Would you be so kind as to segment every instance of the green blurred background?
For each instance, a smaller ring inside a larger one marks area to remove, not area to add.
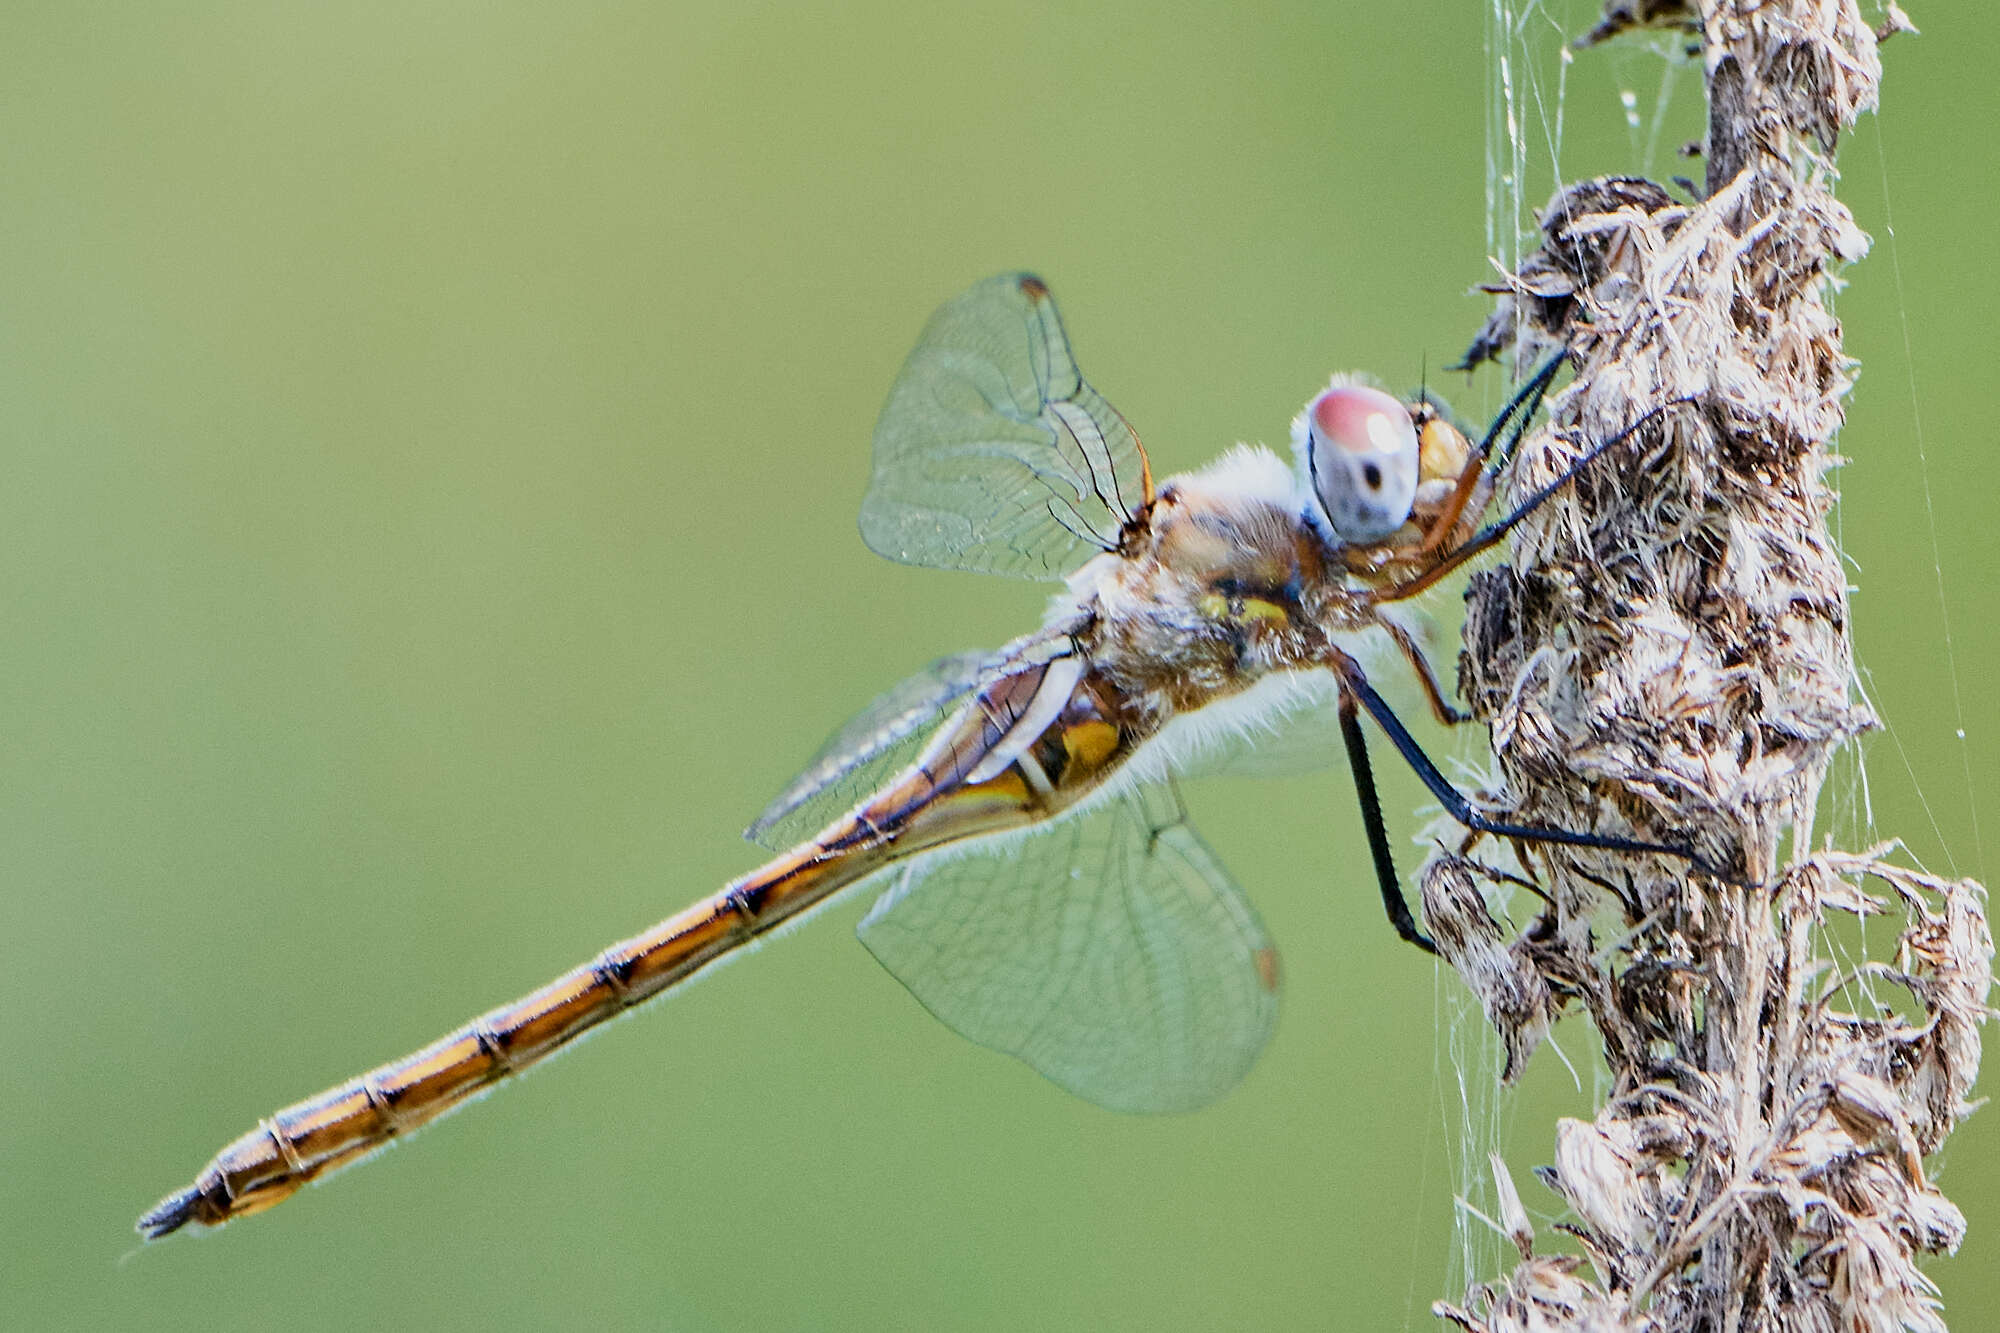
[[[1032,265],[1053,282],[1090,377],[1136,421],[1166,473],[1244,437],[1281,444],[1295,405],[1336,367],[1441,383],[1472,414],[1497,392],[1440,375],[1485,313],[1487,59],[1481,7],[1433,2],[1390,6],[471,5],[9,6],[0,20],[0,783],[6,928],[0,936],[0,1312],[12,1327],[658,1326],[680,1328],[1430,1326],[1429,1301],[1458,1294],[1452,1207],[1461,1155],[1451,979],[1393,939],[1373,897],[1349,792],[1339,778],[1195,787],[1190,804],[1287,951],[1286,1018],[1245,1087],[1201,1115],[1136,1120],[1098,1111],[936,1025],[851,940],[856,901],[390,1154],[251,1223],[133,1255],[132,1219],[266,1111],[403,1051],[572,965],[754,863],[736,832],[850,708],[933,655],[1008,638],[1037,616],[1044,588],[894,567],[868,554],[853,530],[874,411],[931,307],[991,271]],[[1930,866],[1982,872],[1976,817],[2000,838],[1990,672],[1996,531],[1988,421],[1995,304],[1992,25],[1972,7],[1939,5],[1888,50],[1887,108],[1844,147],[1845,193],[1879,244],[1839,301],[1863,377],[1842,449],[1859,652],[1891,732],[1869,742],[1870,825],[1851,774],[1832,793],[1844,840],[1900,833]],[[1560,171],[1689,171],[1670,150],[1699,126],[1698,78],[1684,71],[1660,121],[1661,58],[1635,43],[1568,69]],[[1961,1131],[1936,1171],[1974,1228],[1961,1257],[1932,1267],[1962,1328],[2000,1313],[2000,1114]],[[1538,1218],[1559,1206],[1526,1172],[1551,1154],[1553,1118],[1589,1105],[1548,1051],[1490,1121]],[[1591,7],[1559,4],[1522,28],[1544,74]],[[1387,793],[1400,832],[1415,836],[1422,793],[1398,771]],[[1554,181],[1538,116],[1526,195],[1539,204]]]

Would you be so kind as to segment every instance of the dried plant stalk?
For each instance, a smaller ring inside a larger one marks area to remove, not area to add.
[[[1686,22],[1700,31],[1710,105],[1707,198],[1685,205],[1645,180],[1603,179],[1560,191],[1543,219],[1543,244],[1512,277],[1475,354],[1569,344],[1580,374],[1518,457],[1508,484],[1518,498],[1555,479],[1583,448],[1668,405],[1609,461],[1520,526],[1510,565],[1474,580],[1460,687],[1491,731],[1499,772],[1494,811],[1507,820],[1692,844],[1708,863],[1739,868],[1743,885],[1690,876],[1681,864],[1560,848],[1534,850],[1551,902],[1525,936],[1509,941],[1485,909],[1480,866],[1464,856],[1440,856],[1424,872],[1426,918],[1504,1039],[1512,1078],[1561,1005],[1578,1001],[1600,1032],[1612,1087],[1595,1120],[1561,1122],[1545,1182],[1569,1205],[1583,1256],[1525,1256],[1511,1276],[1437,1312],[1467,1329],[1943,1329],[1940,1303],[1917,1258],[1957,1247],[1964,1219],[1924,1176],[1923,1160],[1968,1111],[1993,956],[1981,887],[1899,869],[1880,847],[1857,855],[1813,849],[1813,811],[1833,752],[1875,723],[1853,688],[1844,570],[1825,526],[1829,451],[1852,374],[1825,299],[1832,267],[1861,257],[1867,242],[1831,191],[1836,138],[1877,96],[1878,43],[1850,0],[1705,0],[1699,5],[1651,5],[1634,20]],[[1884,916],[1897,924],[1891,957],[1842,970],[1827,925],[1840,917]],[[1630,3],[1607,6],[1605,36]]]

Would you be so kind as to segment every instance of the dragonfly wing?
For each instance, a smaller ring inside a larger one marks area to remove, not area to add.
[[[871,483],[860,514],[861,533],[872,550],[903,563],[1039,578],[1060,578],[1096,551],[1114,549],[1151,500],[1151,482],[1143,447],[1123,417],[1080,377],[1049,289],[1030,274],[1007,274],[983,282],[945,304],[932,318],[895,382],[875,430]]]
[[[992,653],[971,652],[944,657],[876,698],[825,742],[797,777],[765,809],[744,833],[750,841],[780,849],[801,843],[858,802],[909,761],[928,734],[978,683],[985,668],[996,660]]]
[[[1063,1088],[1113,1110],[1140,1112],[1187,1111],[1213,1102],[1241,1081],[1265,1043],[1274,1024],[1278,999],[1276,954],[1248,901],[1163,788],[1150,787],[1029,837],[965,854],[926,858],[905,869],[862,922],[857,933],[875,955],[934,1014],[963,1036],[1018,1057]]]

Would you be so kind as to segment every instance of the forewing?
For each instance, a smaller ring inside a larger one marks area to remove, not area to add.
[[[744,833],[749,840],[781,850],[804,841],[870,793],[912,759],[932,728],[947,716],[955,704],[974,689],[993,655],[972,651],[943,658],[880,695],[825,742],[797,777],[772,801]]]
[[[1080,377],[1049,289],[1029,274],[1008,274],[987,280],[950,301],[933,316],[895,382],[875,430],[870,488],[861,508],[860,531],[872,550],[903,563],[1039,578],[1060,578],[1096,551],[1113,549],[1152,498],[1144,449],[1124,418]]]
[[[875,955],[939,1019],[975,1042],[1015,1055],[1063,1088],[1111,1109],[1136,1112],[1190,1111],[1223,1096],[1246,1074],[1271,1033],[1277,1009],[1277,957],[1252,907],[1164,790],[1153,787],[1028,837],[964,854],[922,859],[904,871],[862,922],[857,933]]]

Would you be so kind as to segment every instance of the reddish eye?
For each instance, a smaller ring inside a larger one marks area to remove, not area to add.
[[[1389,394],[1366,386],[1335,384],[1308,403],[1304,441],[1313,488],[1329,523],[1343,543],[1375,542],[1391,534],[1408,519],[1418,480],[1419,440],[1408,408]]]
[[[1316,397],[1310,413],[1318,434],[1329,442],[1358,455],[1396,453],[1415,448],[1416,436],[1408,409],[1389,394],[1366,386],[1342,386],[1329,389]]]

